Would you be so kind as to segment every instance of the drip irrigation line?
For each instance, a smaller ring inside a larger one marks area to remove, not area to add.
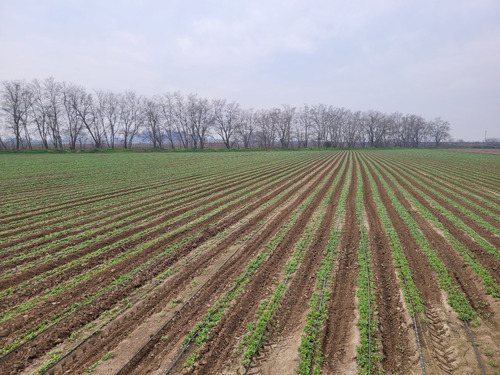
[[[200,326],[190,339],[186,343],[174,361],[163,375],[169,375],[172,370],[186,351],[192,341],[196,338],[198,334],[205,326],[209,320],[211,314],[210,312],[202,326]],[[198,291],[202,287],[214,276],[217,271],[245,245],[249,240],[253,238],[264,225],[276,216],[280,212],[278,212],[270,218],[248,239],[237,249],[235,251],[214,273],[205,283],[200,286],[200,287],[190,299],[194,297]],[[224,302],[225,303],[229,297],[231,292],[236,289],[240,285],[237,283],[227,292],[225,297]],[[248,268],[243,275],[245,276],[240,279],[244,280],[248,271]],[[188,302],[187,300],[186,302],[181,308]],[[247,370],[245,374],[249,371]],[[119,372],[117,375],[121,374]]]
[[[475,343],[475,342],[469,328],[467,321],[464,321],[464,324],[471,342],[477,359],[480,367],[481,369],[481,373],[484,375],[486,375],[486,372]]]
[[[96,331],[92,334],[86,338],[65,355],[62,357],[45,371],[41,374],[44,374],[67,358],[78,349],[84,345],[88,341],[101,331],[109,322],[102,324],[99,330]],[[138,297],[135,302],[142,300],[143,297],[149,293],[159,285],[166,280],[159,280],[151,286]],[[182,264],[177,268],[180,269],[186,266],[195,258],[200,255],[200,251],[189,258]],[[231,231],[227,234],[229,235],[235,232],[242,227],[247,224],[248,220],[236,227]],[[206,252],[218,243],[220,241],[215,241],[201,252]],[[129,307],[125,307],[120,313],[120,314],[129,309]],[[30,340],[25,343],[22,346],[26,344],[32,340]],[[139,273],[142,269],[137,270]],[[1,356],[0,360],[4,359]],[[47,332],[43,331],[40,333]],[[132,276],[136,275],[135,274],[131,275]]]
[[[116,375],[122,374],[126,374],[128,368],[132,362],[141,355],[144,350],[148,348],[148,346],[158,338],[162,330],[169,324],[178,316],[181,316],[181,312],[185,307],[188,304],[198,295],[201,290],[217,273],[222,267],[226,264],[268,223],[278,215],[280,211],[278,211],[265,222],[246,240],[223,262],[205,282],[201,284],[199,288],[194,292],[190,298],[183,303],[177,311],[173,314],[171,318],[162,325],[157,331],[134,355],[127,363],[123,365]],[[168,374],[171,369],[170,369],[165,373]],[[180,359],[176,359],[177,362]],[[184,350],[182,353],[186,351]]]
[[[235,250],[231,256],[227,259],[215,270],[213,275],[202,284],[191,296],[157,332],[147,341],[121,369],[116,374],[124,373],[124,370],[146,347],[149,344],[156,338],[158,333],[166,327],[176,316],[180,314],[182,310],[199,292],[204,285],[206,285],[215,274],[244,246],[268,223],[280,213],[277,212],[267,220],[259,227],[258,227],[253,235],[243,242],[239,248]],[[82,346],[90,339],[101,331],[98,330],[85,339],[64,356],[48,368],[43,374],[56,366]],[[9,354],[10,354],[34,339],[36,336],[0,358],[0,363]],[[145,295],[157,286],[162,281],[160,281],[146,291],[143,295]],[[232,230],[229,234],[233,233],[244,225],[243,223]],[[178,268],[185,265],[197,255],[195,255]],[[132,276],[143,269],[138,269]],[[204,250],[205,251],[214,245],[215,243]],[[49,326],[49,328],[53,328],[56,324]],[[37,336],[47,331],[47,330],[42,331]],[[136,300],[137,302],[140,298]]]
[[[424,362],[423,357],[420,340],[419,336],[417,323],[415,315],[416,315],[416,310],[415,310],[410,296],[409,289],[407,283],[406,278],[403,274],[402,277],[407,293],[408,299],[410,306],[413,312],[412,317],[415,329],[416,338],[419,355],[422,372],[423,375],[426,375],[425,365]]]

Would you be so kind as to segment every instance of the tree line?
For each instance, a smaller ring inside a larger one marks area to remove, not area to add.
[[[238,103],[220,99],[207,99],[195,94],[184,95],[179,92],[169,92],[151,97],[141,96],[132,91],[120,93],[99,90],[91,92],[81,86],[48,78],[42,81],[36,79],[30,82],[19,80],[3,81],[0,90],[0,148],[31,149],[35,146],[47,149],[77,149],[89,144],[96,148],[131,148],[135,144],[147,144],[151,147],[160,149],[167,148],[202,149],[207,147],[207,142],[217,142],[228,148],[282,148],[335,147],[416,147],[431,143],[436,146],[450,138],[450,124],[440,118],[428,120],[419,115],[396,113],[387,114],[379,111],[355,111],[326,104],[306,105],[295,107],[287,105],[265,109],[244,109]]]

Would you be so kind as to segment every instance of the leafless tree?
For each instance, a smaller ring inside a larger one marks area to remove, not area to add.
[[[241,115],[241,111],[239,105],[234,102],[227,103],[225,99],[221,100],[217,99],[212,101],[212,103],[214,114],[214,121],[216,132],[221,138],[226,148],[230,150],[233,140]]]
[[[329,107],[323,104],[319,104],[311,107],[311,112],[312,120],[314,125],[314,129],[316,142],[317,147],[323,147],[330,143],[327,137],[330,123],[331,119],[331,112]]]
[[[332,108],[331,105],[328,109],[328,113],[327,117],[328,123],[327,130],[328,128],[328,137],[332,148],[333,147],[343,147],[343,133],[345,124],[347,120],[348,112],[345,108]]]
[[[436,147],[439,147],[442,141],[444,141],[450,138],[449,130],[450,132],[450,126],[449,122],[445,121],[438,117],[431,122],[429,130],[431,136],[434,142]]]
[[[343,129],[343,142],[347,148],[351,148],[355,147],[361,141],[363,128],[363,114],[359,111],[354,112],[346,111],[345,116],[345,123]]]
[[[144,99],[143,103],[144,111],[144,116],[145,126],[148,138],[152,142],[153,148],[163,148],[163,138],[161,126],[161,107],[157,100],[153,99]]]
[[[15,140],[15,149],[21,149],[26,147],[31,148],[31,136],[28,128],[29,114],[32,102],[32,94],[28,85],[23,81],[4,81],[0,104],[6,124],[8,129],[11,130]]]
[[[81,122],[90,136],[93,142],[95,148],[103,148],[103,139],[105,135],[103,126],[98,117],[98,107],[95,105],[93,96],[82,87],[76,86],[72,91],[72,95],[71,102],[76,113]]]
[[[77,142],[82,134],[83,128],[83,123],[76,109],[79,103],[79,96],[81,95],[81,91],[79,87],[73,84],[68,84],[64,83],[62,87],[62,99],[64,111],[65,123],[65,132],[68,137],[70,150],[75,150]]]
[[[119,105],[120,118],[122,123],[121,132],[123,139],[125,149],[131,148],[134,138],[139,132],[140,127],[143,121],[141,102],[143,100],[134,93],[136,92],[128,91],[120,96]]]
[[[176,135],[175,128],[176,130],[176,101],[175,94],[167,93],[158,98],[158,101],[160,105],[162,116],[162,129],[165,135],[169,142],[172,149],[175,149]]]
[[[256,127],[256,117],[252,108],[248,110],[242,110],[240,116],[240,120],[237,127],[236,131],[237,135],[241,140],[245,149],[248,149],[252,143],[253,138]]]
[[[366,114],[365,129],[370,147],[381,147],[386,145],[388,137],[389,137],[391,128],[390,117],[378,111],[368,111]]]
[[[282,109],[276,108],[270,113],[272,114],[271,118],[275,121],[279,139],[280,143],[282,149],[286,149],[290,147],[291,137],[291,132],[292,122],[294,118],[295,111],[295,107],[291,107],[287,105],[283,105]]]
[[[2,136],[1,132],[4,127],[3,119],[1,115],[0,117],[0,146],[3,150],[7,150],[7,146],[6,143],[2,140]]]
[[[297,127],[296,131],[298,143],[298,146],[306,148],[309,146],[309,142],[311,131],[313,126],[313,122],[311,114],[311,110],[308,105],[304,105],[299,111],[297,115],[297,119],[296,123]]]
[[[204,149],[206,138],[214,122],[214,116],[211,105],[208,99],[200,98],[195,94],[190,94],[187,98],[187,110],[190,134],[191,141],[194,149],[201,148],[199,149]]]
[[[3,150],[7,150],[7,146],[6,145],[3,141],[0,135],[0,145]]]
[[[188,112],[187,104],[185,99],[181,93],[175,92],[173,95],[174,106],[174,110],[175,122],[177,131],[177,135],[180,139],[182,148],[186,149],[189,148],[190,122]]]
[[[63,85],[55,80],[52,76],[43,82],[44,99],[47,104],[46,108],[47,112],[47,120],[52,142],[54,148],[63,148],[61,133],[61,126],[63,106],[62,103],[63,100],[62,95]]]
[[[390,119],[390,123],[391,129],[390,133],[391,135],[392,144],[397,147],[403,147],[403,142],[402,135],[404,118],[403,114],[399,112],[396,112],[389,115]]]
[[[222,139],[226,148],[239,147],[249,148],[255,145],[268,149],[274,148],[307,147],[311,144],[321,147],[354,147],[367,144],[372,147],[396,146],[401,147],[420,147],[422,143],[432,141],[437,147],[450,136],[450,123],[439,118],[429,122],[417,114],[385,114],[379,111],[356,112],[324,104],[306,105],[299,109],[286,105],[279,108],[244,110],[237,103],[217,99],[210,101],[195,94],[185,96],[178,92],[145,98],[137,96],[134,92],[117,93],[106,91],[87,92],[85,88],[72,84],[56,82],[52,77],[42,81],[35,80],[28,84],[23,81],[4,81],[0,88],[0,133],[3,137],[0,147],[6,148],[8,142],[12,142],[13,148],[32,148],[32,142],[39,141],[44,148],[63,148],[63,139],[69,141],[69,148],[84,147],[87,140],[91,141],[96,148],[107,146],[115,149],[118,135],[123,136],[123,147],[130,148],[135,137],[141,134],[150,141],[154,148],[163,148],[166,144],[172,148],[204,148],[208,138],[217,135]]]
[[[266,149],[273,149],[276,139],[276,117],[277,119],[276,109],[273,110],[261,110],[256,113],[256,121],[258,128],[256,135],[259,142],[259,146]]]
[[[425,137],[428,136],[428,127],[426,121],[420,116],[412,114],[408,114],[403,116],[401,120],[400,138],[403,147],[419,147],[420,144]]]
[[[49,149],[48,135],[49,137],[49,110],[50,104],[47,100],[42,84],[36,79],[31,83],[30,88],[32,95],[32,104],[30,107],[30,112],[34,123],[35,123],[42,145],[44,149]]]
[[[108,148],[115,149],[115,139],[120,130],[121,120],[121,113],[120,108],[121,96],[112,92],[96,91],[96,98],[94,108],[94,115],[96,126],[100,128],[100,133],[102,134]]]

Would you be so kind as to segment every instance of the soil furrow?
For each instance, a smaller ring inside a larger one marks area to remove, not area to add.
[[[36,318],[29,313],[12,318],[9,322],[4,323],[0,332],[0,338],[2,332],[13,332],[25,324],[28,315],[30,324],[35,324],[42,319],[46,318],[46,310],[55,313],[62,310],[67,305],[64,295],[75,296],[80,296],[89,295],[92,290],[96,290],[106,284],[117,275],[124,274],[130,269],[138,265],[150,257],[159,250],[165,247],[170,243],[175,243],[193,231],[193,229],[187,229],[163,241],[159,242],[122,262],[117,264],[110,270],[103,271],[99,276],[99,280],[91,279],[76,286],[69,291],[55,297],[50,298],[38,304],[36,310]],[[36,285],[32,288],[45,290],[49,285],[56,285],[70,278],[83,273],[88,268],[102,263],[102,259],[95,259],[82,266],[54,276]],[[225,217],[229,212],[243,206],[244,202],[240,202],[213,216],[202,224],[206,227],[220,219]],[[262,204],[260,200],[250,205],[246,210],[237,213],[237,215],[229,216],[227,220],[239,220],[243,213],[249,209],[258,207]],[[117,249],[118,254],[105,254],[105,261],[111,260],[113,257],[130,249],[130,247],[121,247]],[[20,296],[20,292],[2,302],[6,306],[11,298],[16,304]],[[195,239],[189,242],[186,246],[189,248],[199,241]],[[33,296],[32,290],[28,290],[27,295]],[[193,218],[184,220],[188,223]],[[53,306],[53,302],[57,302],[57,306]],[[61,298],[65,303],[58,302]],[[62,264],[68,261],[61,260]],[[174,254],[180,254],[177,250]],[[248,197],[247,201],[253,199]]]
[[[415,345],[412,340],[411,327],[408,326],[408,312],[404,305],[399,281],[389,243],[379,216],[376,205],[371,193],[370,183],[366,170],[362,167],[363,193],[363,199],[368,227],[369,250],[371,254],[372,268],[376,300],[377,315],[383,356],[381,364],[386,373],[405,373],[413,364],[409,362],[410,352],[415,350]],[[427,297],[438,298],[433,293]]]
[[[212,373],[222,366],[236,345],[236,338],[241,336],[246,330],[246,321],[253,320],[260,301],[268,292],[269,281],[279,281],[282,268],[292,253],[295,245],[302,235],[303,231],[328,190],[336,175],[330,171],[325,171],[332,174],[326,183],[302,213],[286,237],[276,248],[268,260],[261,265],[239,296],[236,302],[217,326],[213,328],[210,334],[211,339],[200,348],[199,355],[199,365],[195,368],[194,373]],[[146,363],[142,366],[138,366],[135,370],[136,373],[147,373],[157,365]],[[164,355],[155,352],[155,357]]]
[[[357,184],[356,177],[357,169],[354,163],[352,170],[349,191],[346,202],[345,215],[342,233],[339,241],[337,258],[334,265],[332,283],[329,298],[326,305],[327,317],[325,324],[321,346],[324,359],[322,370],[327,373],[337,373],[342,372],[344,368],[355,368],[353,361],[356,351],[353,336],[353,327],[355,327],[355,312],[356,308],[355,299],[357,274],[358,270],[356,259],[359,241],[360,237],[356,217],[356,203],[355,199]]]
[[[109,308],[129,294],[142,283],[138,280],[129,284],[123,288],[115,291],[101,301],[97,301],[87,309],[72,317],[71,321],[67,321],[64,326],[52,331],[29,345],[29,349],[18,352],[8,363],[15,368],[23,368],[28,357],[35,358],[60,340],[68,337],[72,332],[98,316],[103,311]],[[169,280],[164,287],[149,298],[145,304],[129,319],[123,321],[124,325],[113,330],[113,334],[105,342],[111,347],[126,338],[127,334],[136,326],[136,322],[141,320],[140,316],[146,316],[162,310],[167,302],[181,289],[187,285],[194,275],[193,270],[200,269],[200,265],[211,261],[213,257],[222,252],[223,248],[216,246],[217,252],[210,252],[212,258],[201,257],[191,265],[185,268],[181,275]],[[294,208],[290,207],[281,211],[274,223],[265,229],[263,233],[252,243],[257,247],[267,239],[270,234],[277,230],[280,224]],[[263,219],[264,215],[285,201],[280,200],[267,210],[256,218],[253,225]],[[239,261],[243,261],[251,256],[252,251],[240,253]],[[293,196],[300,187],[298,186],[283,199],[288,199]],[[162,268],[155,272],[157,274],[166,269],[166,264],[161,264]],[[93,358],[89,353],[85,357],[90,364]],[[205,297],[209,299],[214,290],[210,290]],[[96,348],[95,354],[99,352],[95,345],[91,349]],[[154,273],[146,278],[154,277]],[[298,206],[298,202],[292,206]],[[226,247],[231,245],[226,243]],[[124,336],[120,336],[121,331]]]

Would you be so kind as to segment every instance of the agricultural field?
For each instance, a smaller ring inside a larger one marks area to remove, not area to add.
[[[365,150],[361,151],[284,151],[209,153],[0,154],[0,374],[320,374],[500,374],[500,156],[432,150]]]

